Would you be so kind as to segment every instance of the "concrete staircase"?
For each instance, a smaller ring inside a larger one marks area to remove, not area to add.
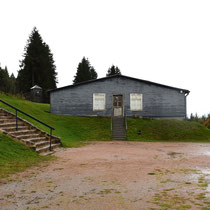
[[[115,140],[125,140],[126,138],[126,133],[125,122],[124,117],[113,117],[112,122],[112,138]]]
[[[47,133],[41,130],[25,120],[22,119],[18,117],[18,130],[16,130],[16,116],[13,114],[5,110],[0,108],[0,130],[4,133],[11,137],[16,139],[19,140],[33,149],[37,152],[42,154],[45,155],[50,154],[54,151],[59,148],[61,140],[58,137],[52,136],[52,142],[51,147],[53,151],[50,151],[50,135]]]

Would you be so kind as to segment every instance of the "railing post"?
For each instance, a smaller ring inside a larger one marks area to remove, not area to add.
[[[111,117],[111,134],[110,132],[112,138],[112,115]]]
[[[111,111],[111,137],[112,139],[113,127],[113,108]]]
[[[16,132],[18,129],[18,122],[17,113],[17,109],[16,111]]]
[[[52,128],[50,128],[50,151],[52,151],[51,145],[52,137]]]

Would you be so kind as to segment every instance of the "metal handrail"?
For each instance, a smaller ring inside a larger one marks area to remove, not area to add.
[[[111,128],[110,137],[112,137],[112,116],[111,119]]]
[[[124,119],[125,127],[126,137],[127,139],[127,120],[126,113],[124,113]]]
[[[113,122],[113,110],[112,108],[111,119],[111,138],[112,136],[113,124],[112,120]]]
[[[126,132],[127,130],[127,122],[126,113],[124,113],[124,117]]]
[[[51,146],[52,142],[52,130],[54,130],[56,129],[43,122],[30,115],[19,109],[15,107],[0,99],[0,103],[1,102],[6,105],[14,109],[15,110],[16,120],[16,132],[18,129],[18,112],[19,112],[25,115],[38,122],[49,128],[50,128],[50,135],[49,133],[50,137],[50,151],[52,150]]]

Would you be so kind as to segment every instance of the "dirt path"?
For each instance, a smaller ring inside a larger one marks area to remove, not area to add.
[[[67,149],[56,154],[59,158],[48,165],[32,168],[22,173],[12,176],[6,180],[2,180],[0,184],[0,209],[41,209],[45,208],[54,209],[138,209],[206,209],[210,209],[210,144],[202,143],[157,143],[135,142],[96,142],[81,148]]]

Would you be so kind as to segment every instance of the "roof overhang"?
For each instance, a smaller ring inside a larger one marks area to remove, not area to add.
[[[149,81],[131,77],[123,75],[112,75],[114,76],[110,76],[97,79],[85,81],[80,83],[75,84],[62,87],[47,91],[49,92],[49,93],[57,91],[68,88],[71,88],[79,86],[86,84],[95,82],[100,81],[107,80],[113,78],[124,78],[133,80],[149,84],[154,85],[155,85],[167,88],[174,89],[181,91],[186,94],[188,95],[190,92],[190,91],[186,89],[178,88],[170,86],[169,86],[162,84]]]

